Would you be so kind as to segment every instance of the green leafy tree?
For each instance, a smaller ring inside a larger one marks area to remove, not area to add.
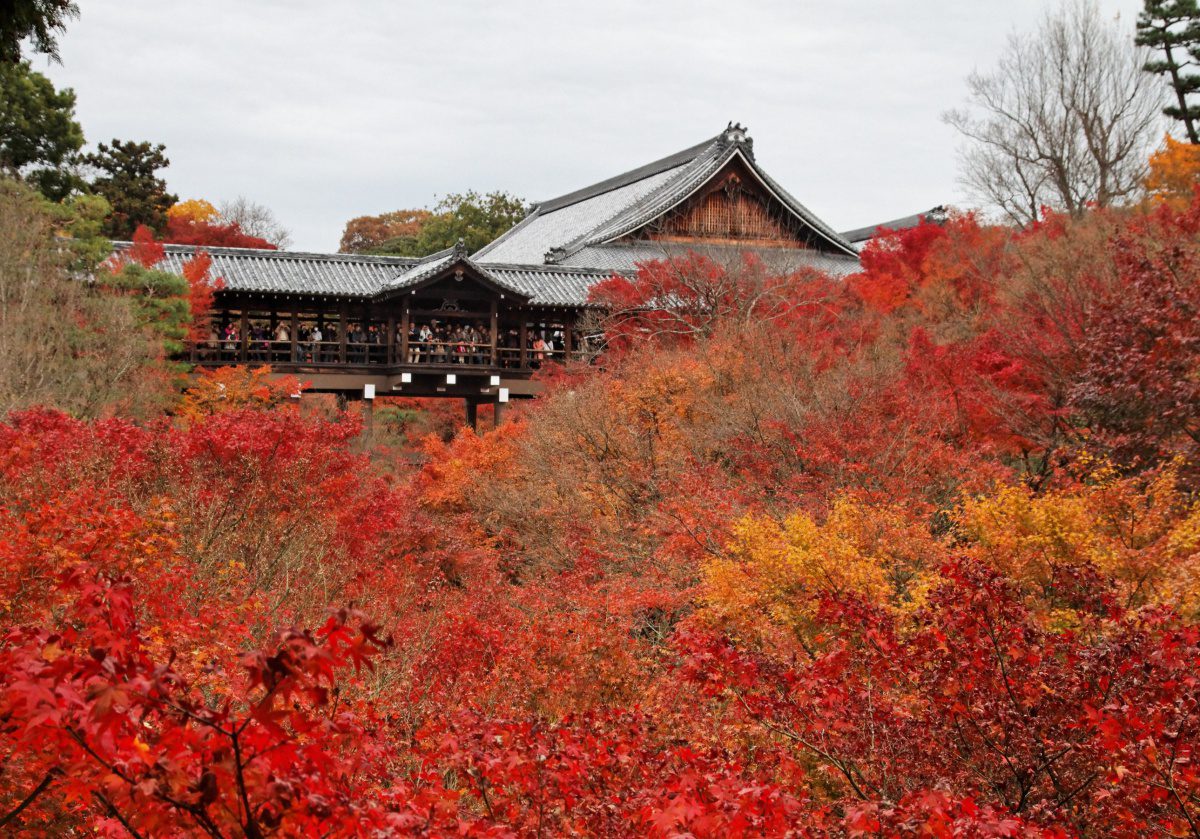
[[[1191,143],[1200,145],[1200,106],[1190,101],[1189,97],[1200,92],[1200,76],[1192,69],[1200,65],[1200,12],[1196,0],[1146,0],[1138,20],[1136,41],[1138,45],[1152,48],[1161,56],[1147,62],[1143,68],[1149,73],[1167,75],[1177,103],[1163,109],[1165,114],[1182,122]]]
[[[57,38],[65,29],[67,21],[79,17],[78,5],[72,0],[4,0],[0,5],[0,63],[15,63],[21,60],[21,42],[30,38],[35,51],[48,55],[55,61],[59,60]]]
[[[47,77],[31,69],[28,62],[0,63],[0,169],[6,175],[23,178],[52,200],[61,200],[82,184],[72,166],[84,141],[83,132],[74,115],[76,96],[70,88],[57,91]]]
[[[528,208],[522,199],[501,191],[482,194],[472,190],[465,193],[447,195],[431,210],[400,210],[375,216],[364,216],[350,220],[345,227],[340,246],[340,252],[408,256],[424,256],[453,246],[461,239],[471,253],[490,242],[522,219]]]
[[[433,209],[434,214],[422,227],[416,241],[417,255],[429,254],[455,245],[460,239],[465,242],[468,252],[474,252],[496,238],[521,220],[527,212],[527,206],[520,198],[501,191],[481,194],[472,190],[465,193],[447,195]]]
[[[91,185],[94,192],[104,197],[111,204],[112,211],[104,226],[104,234],[114,239],[130,239],[139,225],[144,225],[155,231],[162,231],[166,225],[168,209],[179,199],[166,191],[166,182],[158,175],[158,171],[170,165],[163,145],[114,139],[111,145],[99,144],[98,150],[83,159],[98,172]]]

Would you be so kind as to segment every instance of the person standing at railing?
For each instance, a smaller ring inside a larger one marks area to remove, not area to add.
[[[410,326],[407,338],[407,357],[403,360],[407,363],[414,364],[419,362],[420,354],[420,347],[422,330],[413,322]]]
[[[224,349],[228,359],[236,359],[239,339],[238,328],[232,323],[226,325],[224,332],[224,336],[225,340]]]
[[[420,328],[418,335],[418,354],[416,357],[416,363],[426,362],[430,362],[432,349],[431,345],[434,339],[434,335],[432,330],[428,324],[423,324]]]
[[[369,324],[365,332],[365,343],[364,354],[366,363],[372,363],[377,361],[377,350],[379,343],[379,338],[377,329],[374,324]]]
[[[284,322],[278,323],[273,336],[274,342],[271,361],[289,357],[290,337],[290,331]]]
[[[310,348],[311,360],[315,363],[319,363],[321,359],[321,344],[324,337],[319,324],[314,326],[310,334],[311,343]]]
[[[435,343],[437,350],[436,358],[438,364],[443,364],[450,363],[451,359],[450,354],[450,331],[448,327],[439,325],[435,331]]]

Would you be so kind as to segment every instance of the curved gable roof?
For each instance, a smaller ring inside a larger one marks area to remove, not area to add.
[[[849,256],[857,256],[851,245],[767,175],[755,161],[750,140],[741,126],[730,125],[723,133],[706,142],[586,188],[537,205],[527,218],[475,254],[477,262],[556,263],[587,247],[606,243],[643,227],[686,200],[738,157],[768,191],[804,226],[827,244],[826,250]]]

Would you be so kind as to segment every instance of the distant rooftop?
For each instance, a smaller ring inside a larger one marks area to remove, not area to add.
[[[943,205],[939,205],[924,212],[848,231],[841,232],[842,238],[855,245],[860,245],[873,237],[882,229],[897,231],[909,229],[926,221],[937,224],[943,224],[947,217],[948,209]]]

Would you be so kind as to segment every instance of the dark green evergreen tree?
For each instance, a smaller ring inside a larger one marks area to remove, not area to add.
[[[1200,10],[1196,0],[1146,0],[1138,19],[1136,43],[1154,49],[1160,56],[1147,62],[1145,68],[1148,72],[1166,75],[1176,97],[1176,104],[1164,108],[1164,113],[1182,122],[1191,143],[1200,145],[1200,104],[1193,103],[1189,98],[1200,91],[1200,75],[1193,70],[1200,64]]]
[[[170,164],[163,145],[114,139],[111,145],[100,144],[96,152],[86,155],[85,161],[98,172],[91,184],[92,190],[106,199],[112,207],[112,212],[104,225],[104,234],[114,239],[130,239],[139,225],[144,225],[159,233],[166,227],[166,211],[177,201],[177,196],[167,193],[165,181],[156,173]]]
[[[21,60],[21,42],[29,38],[35,51],[49,55],[55,62],[59,59],[57,38],[65,29],[67,21],[78,17],[79,12],[77,4],[72,0],[0,0],[0,63],[15,63]]]
[[[23,178],[52,200],[60,201],[82,184],[74,173],[72,165],[84,141],[83,131],[74,116],[75,94],[71,89],[56,90],[48,78],[31,69],[28,62],[0,63],[0,172],[8,176]]]

